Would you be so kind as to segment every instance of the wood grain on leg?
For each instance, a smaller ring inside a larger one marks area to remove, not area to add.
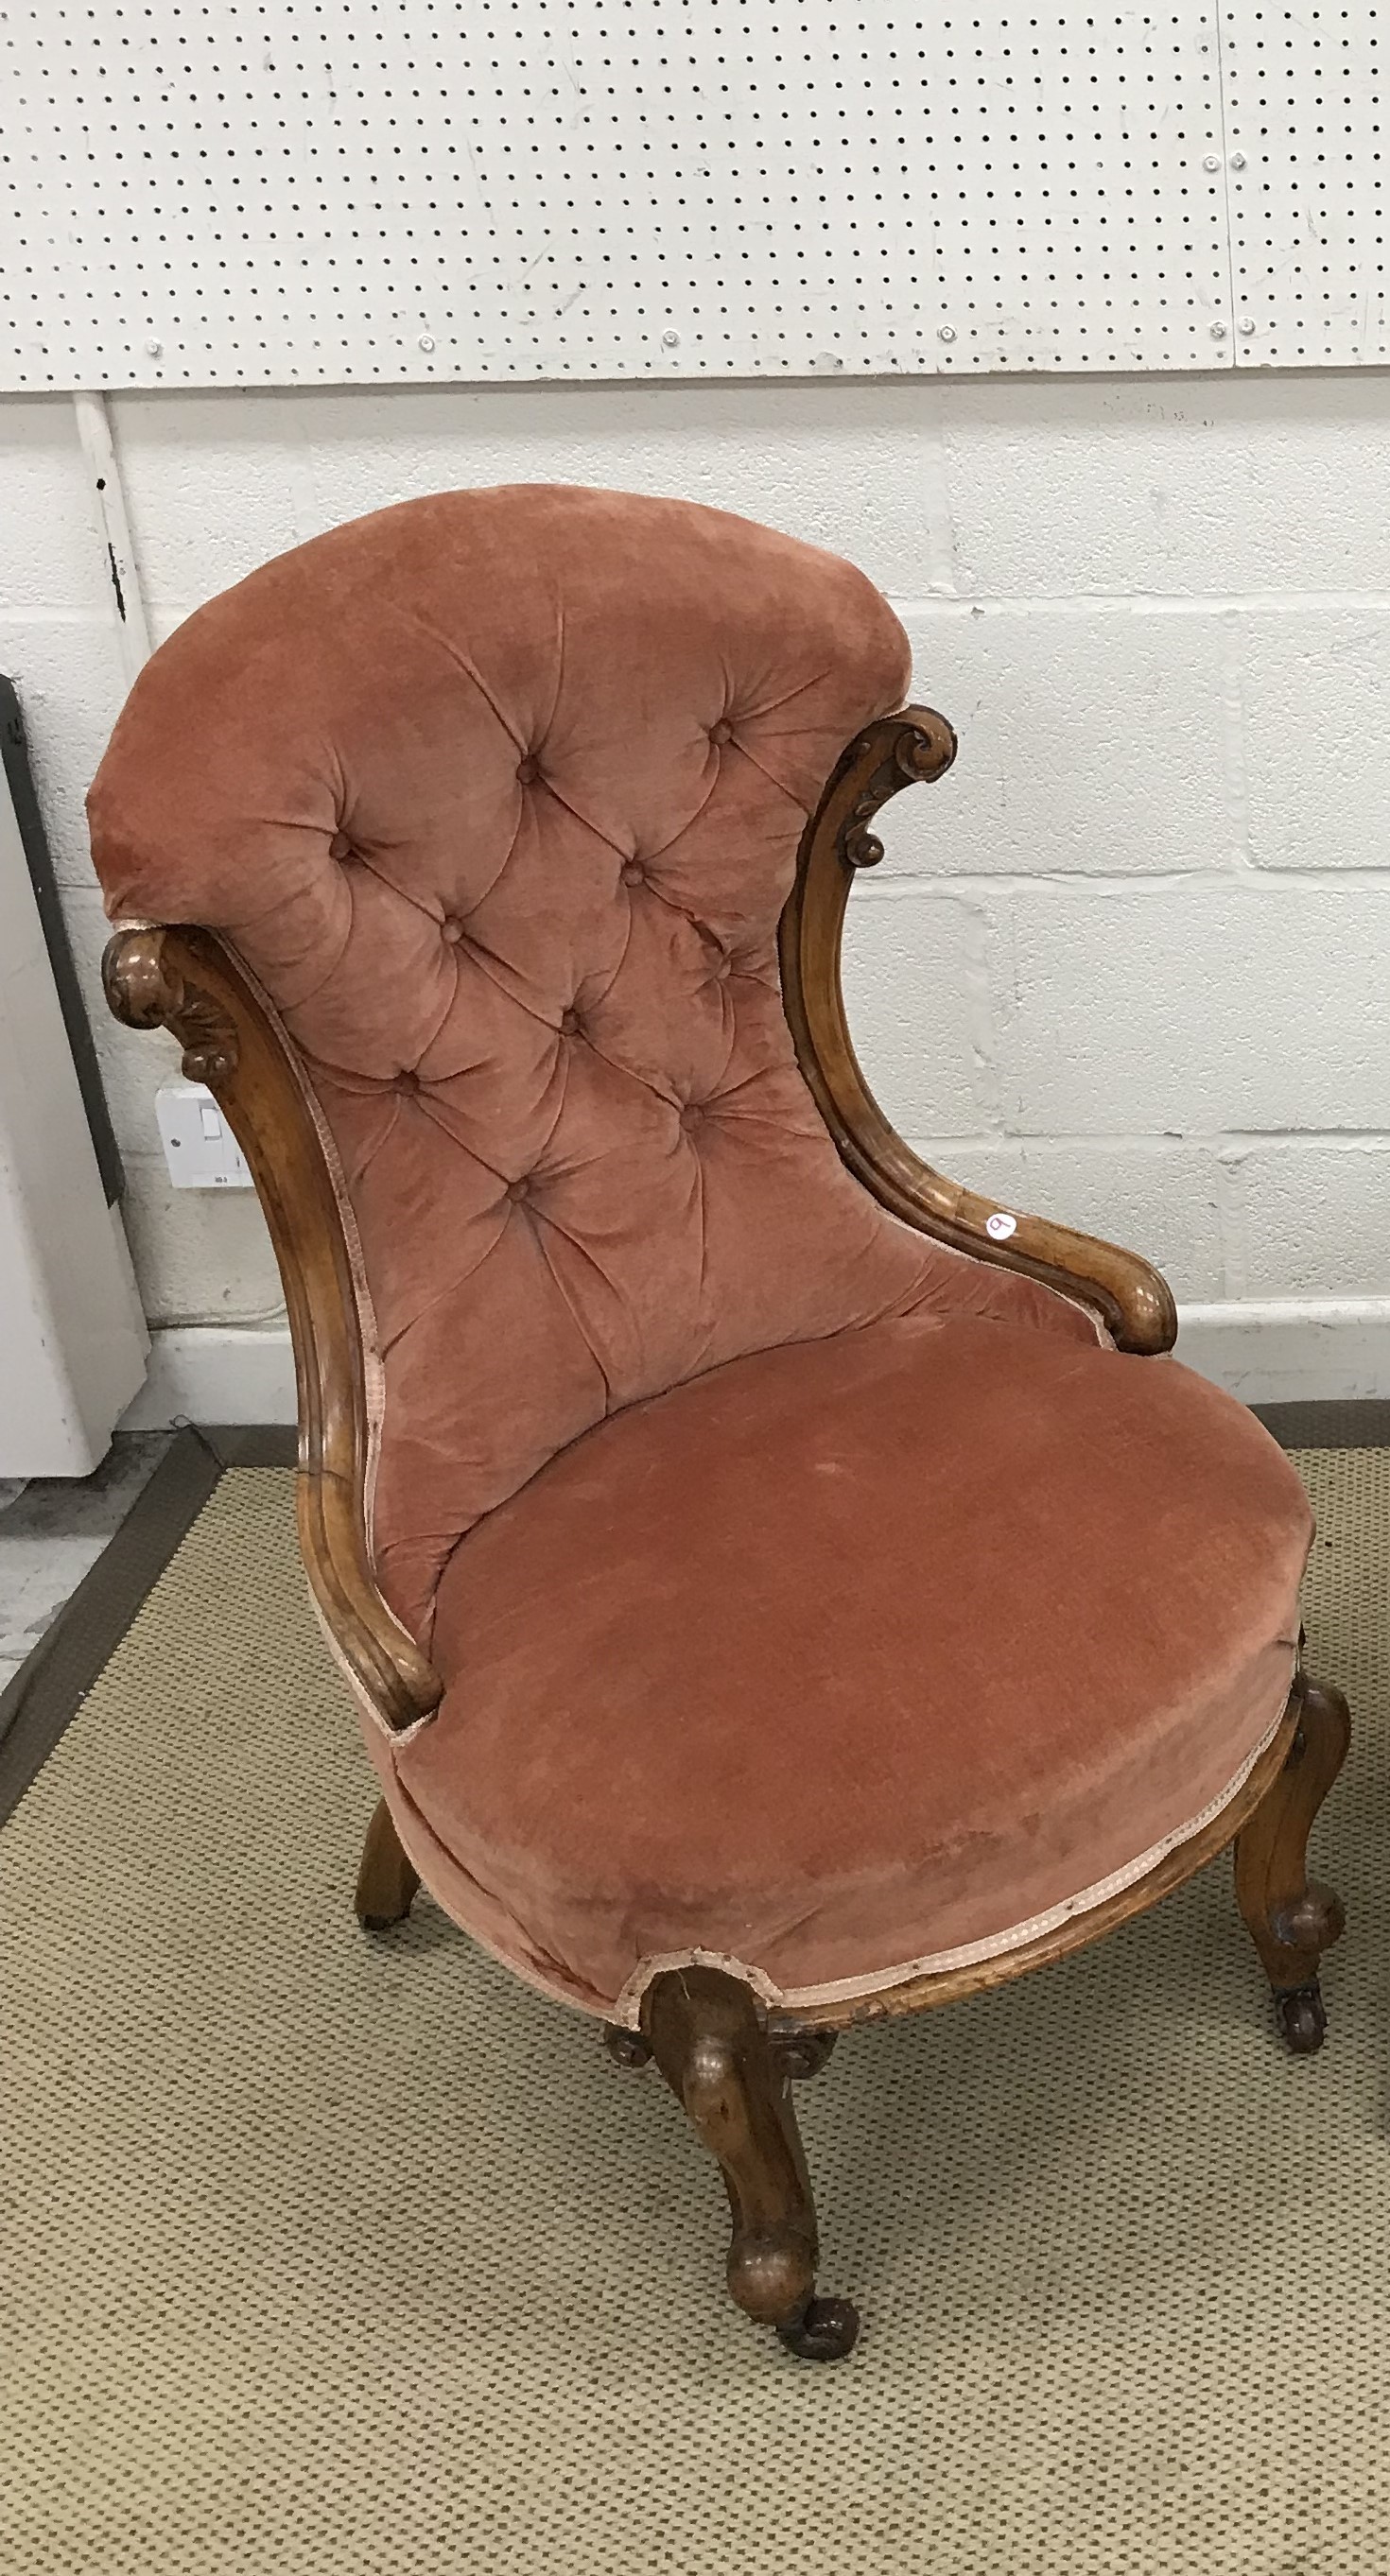
[[[384,1798],[378,1802],[367,1831],[356,1887],[355,1910],[365,1930],[384,1930],[407,1916],[421,1881],[400,1843],[389,1808]]]
[[[1282,1770],[1239,1834],[1235,1847],[1236,1898],[1270,1982],[1284,2039],[1295,2054],[1310,2054],[1322,2045],[1326,2023],[1317,1974],[1321,1953],[1341,1936],[1344,1918],[1340,1901],[1332,1891],[1307,1877],[1306,1850],[1310,1827],[1346,1756],[1350,1718],[1343,1694],[1302,1677],[1300,1716]]]
[[[784,2051],[769,2036],[765,2015],[748,1984],[719,1970],[693,1966],[654,1978],[643,2000],[641,2030],[668,2084],[720,2166],[734,2221],[727,2270],[730,2293],[748,2315],[775,2327],[785,2344],[804,2358],[838,2358],[849,2351],[857,2334],[858,2316],[848,2301],[816,2298],[817,2227],[808,2176],[790,2097],[791,2078]]]

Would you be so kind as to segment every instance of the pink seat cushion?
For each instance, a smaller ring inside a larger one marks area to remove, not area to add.
[[[571,1444],[459,1545],[440,1586],[434,1650],[450,1684],[437,1719],[382,1766],[404,1834],[445,1903],[523,1971],[591,2006],[610,2007],[645,1961],[699,1949],[733,1957],[803,2005],[828,1988],[873,1986],[910,1963],[1010,1945],[1026,1926],[1146,1863],[1231,1793],[1279,1719],[1291,1679],[1311,1515],[1295,1473],[1252,1415],[1177,1363],[1121,1357],[1069,1332],[990,1319],[913,1316],[746,1356],[616,1416]]]

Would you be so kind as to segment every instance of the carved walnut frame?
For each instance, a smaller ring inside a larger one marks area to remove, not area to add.
[[[720,2161],[735,2220],[728,2279],[735,2298],[801,2354],[827,2358],[849,2350],[857,2325],[849,2303],[814,2297],[815,2221],[788,2086],[823,2062],[840,2026],[954,2000],[1003,1983],[1086,1945],[1159,1900],[1235,1840],[1237,1899],[1270,1980],[1286,2040],[1300,2053],[1318,2047],[1324,2030],[1317,1961],[1343,1925],[1338,1900],[1305,1876],[1307,1830],[1346,1753],[1346,1701],[1298,1672],[1281,1725],[1228,1805],[1138,1882],[1026,1945],[966,1968],[915,1978],[816,2010],[814,2029],[790,2013],[766,2012],[743,1982],[710,1967],[661,1975],[646,1989],[639,2031],[609,2030],[611,2050],[625,2064],[655,2060]],[[298,1531],[312,1594],[349,1673],[388,1731],[404,1732],[435,1709],[443,1683],[379,1593],[366,1523],[374,1447],[350,1222],[331,1144],[292,1046],[272,1006],[233,950],[209,930],[182,925],[118,930],[105,952],[104,981],[111,1010],[133,1028],[168,1027],[184,1046],[184,1073],[213,1090],[246,1156],[265,1212],[284,1284],[296,1368],[299,1418]],[[940,714],[915,706],[869,725],[846,749],[806,830],[780,930],[781,989],[799,1063],[841,1159],[895,1217],[961,1251],[1031,1276],[1092,1309],[1122,1351],[1158,1355],[1172,1348],[1177,1321],[1170,1289],[1149,1263],[1110,1244],[998,1205],[944,1178],[913,1153],[879,1110],[853,1052],[840,985],[843,914],[856,873],[884,855],[870,824],[886,801],[910,783],[939,779],[955,756],[955,735]],[[406,1913],[417,1883],[383,1803],[371,1822],[356,1899],[361,1920],[375,1928]]]

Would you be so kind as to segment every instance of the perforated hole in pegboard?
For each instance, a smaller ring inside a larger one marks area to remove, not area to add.
[[[1390,353],[1386,306],[1385,156],[1390,127],[1386,93],[1390,58],[1390,25],[1373,6],[1294,10],[1241,0],[1222,14],[1222,54],[1231,162],[1231,213],[1237,348],[1242,363],[1343,365],[1384,360]]]
[[[777,0],[214,0],[44,0],[0,9],[0,113],[5,123],[7,382],[12,385],[269,382],[1015,368],[1179,367],[1227,362],[1230,319],[1214,0],[1120,12],[860,0],[858,8]]]

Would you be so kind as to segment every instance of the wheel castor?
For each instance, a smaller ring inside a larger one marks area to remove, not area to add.
[[[787,2030],[769,2029],[769,2042],[775,2062],[784,2074],[794,2081],[808,2081],[824,2067],[835,2045],[838,2034],[834,2029],[807,2027]]]
[[[1300,1670],[1293,1689],[1298,1718],[1280,1771],[1241,1830],[1235,1844],[1236,1898],[1267,1975],[1282,2036],[1291,2053],[1310,2056],[1322,2046],[1326,2023],[1318,1982],[1320,1957],[1342,1935],[1345,1911],[1334,1892],[1306,1874],[1306,1850],[1310,1827],[1344,1760],[1350,1731],[1346,1700],[1338,1691],[1318,1685]]]
[[[1326,2014],[1318,1982],[1314,1980],[1294,1988],[1275,1991],[1276,2012],[1282,2036],[1290,2052],[1297,2055],[1312,2055],[1322,2047],[1326,2030]]]
[[[776,2330],[783,2345],[801,2359],[832,2360],[846,2357],[854,2347],[859,2329],[859,2312],[849,2300],[836,2297],[812,2297],[797,2322],[778,2326]]]
[[[612,2062],[625,2070],[640,2071],[651,2061],[651,2049],[641,2033],[616,2024],[604,2024],[602,2042],[606,2053]]]

